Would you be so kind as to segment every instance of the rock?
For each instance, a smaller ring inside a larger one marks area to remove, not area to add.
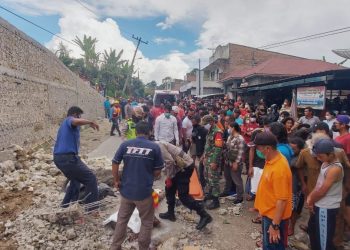
[[[60,170],[55,167],[50,167],[48,171],[48,173],[52,176],[56,176],[60,174],[61,173]]]
[[[174,237],[172,237],[168,239],[161,244],[158,248],[158,250],[163,250],[176,249],[178,239]]]
[[[31,187],[28,187],[27,191],[29,192],[33,192],[34,190],[34,188],[30,186]]]
[[[250,236],[253,240],[257,240],[261,235],[260,232],[252,232],[250,235]]]
[[[7,160],[5,161],[0,163],[0,167],[4,173],[7,173],[15,171],[15,165],[13,161],[11,160]]]
[[[295,233],[294,237],[296,240],[307,244],[309,241],[309,240],[308,236],[306,232],[300,232],[296,234]]]
[[[4,226],[7,228],[10,228],[14,226],[13,221],[12,223],[9,219],[5,224]]]
[[[18,170],[23,169],[23,164],[20,162],[16,162],[15,165],[15,169]]]
[[[309,250],[310,248],[304,243],[295,239],[291,239],[290,241],[289,239],[289,244],[296,249],[301,250]]]
[[[226,215],[227,213],[227,209],[221,208],[223,209],[219,209],[218,213],[220,214],[218,215]]]
[[[70,240],[74,239],[78,236],[77,235],[74,229],[72,228],[71,228],[67,230],[66,235],[67,239]]]

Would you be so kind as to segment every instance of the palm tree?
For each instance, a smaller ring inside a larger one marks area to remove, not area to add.
[[[96,53],[96,43],[99,41],[95,38],[90,37],[92,36],[88,36],[84,35],[83,40],[76,36],[76,39],[72,41],[77,44],[81,49],[83,52],[82,57],[83,55],[85,70],[86,73],[85,76],[93,85],[95,83],[98,77],[99,65],[99,61],[100,53]]]

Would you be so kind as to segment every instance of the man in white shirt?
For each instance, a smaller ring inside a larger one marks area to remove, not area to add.
[[[193,128],[192,119],[194,114],[194,110],[190,108],[188,111],[187,115],[182,122],[182,126],[183,142],[183,150],[187,153],[188,149],[189,151],[192,136],[192,132]]]
[[[171,143],[178,146],[179,144],[179,135],[177,123],[177,119],[173,116],[171,114],[172,106],[170,105],[166,105],[165,108],[165,113],[164,113],[157,117],[156,122],[155,120],[154,132],[155,140],[158,141],[163,141]]]

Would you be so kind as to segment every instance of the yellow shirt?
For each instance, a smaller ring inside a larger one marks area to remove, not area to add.
[[[287,204],[284,212],[282,216],[282,220],[290,218],[292,211],[292,174],[287,160],[282,154],[278,152],[278,155],[274,159],[265,162],[264,169],[259,183],[256,195],[255,203],[255,207],[259,212],[263,216],[273,219],[276,211],[276,206],[277,200],[286,200]]]

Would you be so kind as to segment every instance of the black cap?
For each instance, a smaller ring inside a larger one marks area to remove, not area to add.
[[[318,130],[322,130],[324,131],[328,134],[330,130],[328,124],[324,122],[319,122],[315,124],[314,124],[312,128],[312,132],[314,132],[314,133]]]
[[[258,146],[259,145],[265,145],[272,146],[276,147],[277,145],[277,139],[275,135],[274,135],[270,132],[262,132],[257,134],[254,140],[254,145]]]

